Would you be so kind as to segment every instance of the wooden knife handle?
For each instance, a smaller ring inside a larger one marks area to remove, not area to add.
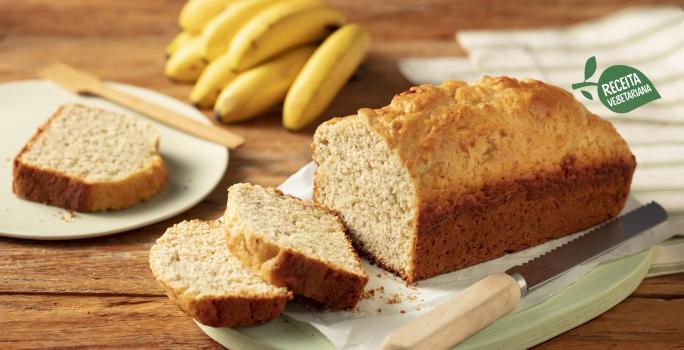
[[[223,145],[229,148],[234,149],[238,147],[244,143],[244,138],[230,131],[219,126],[206,124],[177,113],[164,107],[149,102],[103,84],[99,84],[91,93],[102,97],[129,108],[146,116],[147,117],[205,140]]]
[[[464,290],[453,298],[438,307],[395,330],[385,338],[382,346],[383,350],[416,349],[428,349],[432,350],[447,349],[452,347],[513,310],[519,302],[521,295],[519,284],[513,277],[503,273],[499,273],[485,278]]]

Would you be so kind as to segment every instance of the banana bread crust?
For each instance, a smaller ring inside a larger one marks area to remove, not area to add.
[[[79,211],[85,211],[90,207],[91,197],[90,193],[92,186],[78,180],[47,170],[40,169],[21,163],[18,156],[14,161],[13,176],[13,192],[20,197],[29,200],[45,204],[57,206],[70,210]]]
[[[285,251],[274,262],[271,274],[271,280],[275,285],[287,287],[295,291],[306,291],[306,296],[334,308],[351,309],[357,305],[369,277],[356,275],[340,269],[332,268],[319,261],[312,261],[300,253],[292,251]]]
[[[126,179],[120,181],[101,183],[90,183],[49,170],[37,168],[20,162],[18,157],[14,160],[13,173],[13,192],[18,196],[25,199],[70,210],[82,212],[89,212],[124,209],[140,201],[149,199],[163,188],[167,180],[167,172],[161,158],[149,168]]]
[[[459,269],[515,252],[586,229],[616,216],[623,210],[628,195],[634,169],[636,164],[634,158],[627,162],[619,161],[605,163],[592,168],[574,168],[571,162],[565,165],[563,171],[551,174],[542,174],[523,179],[486,186],[476,193],[455,197],[445,202],[423,202],[419,209],[413,259],[413,274],[401,276],[408,282],[418,281],[442,273]]]
[[[329,265],[288,248],[284,248],[260,239],[254,235],[232,235],[226,227],[226,239],[229,249],[243,264],[259,274],[265,281],[276,286],[287,288],[295,293],[325,304],[333,308],[349,309],[354,307],[360,299],[364,287],[369,277],[357,275]]]
[[[208,296],[200,298],[195,298],[183,293],[179,293],[160,279],[157,280],[171,300],[175,302],[184,313],[205,325],[213,327],[229,327],[255,325],[274,319],[283,312],[287,301],[291,298],[291,294],[284,296],[242,297],[238,296]]]
[[[566,90],[534,80],[518,80],[506,77],[485,77],[474,84],[448,80],[439,86],[421,85],[395,96],[389,105],[378,109],[361,109],[357,112],[386,142],[391,152],[396,152],[410,175],[421,200],[450,200],[454,193],[468,193],[490,184],[541,173],[556,172],[566,157],[574,157],[576,166],[591,167],[613,159],[628,160],[632,155],[627,145],[611,124],[588,111]]]

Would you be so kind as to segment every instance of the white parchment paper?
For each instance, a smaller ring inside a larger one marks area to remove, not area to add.
[[[293,318],[310,323],[330,339],[335,346],[342,349],[378,349],[386,335],[404,323],[433,308],[485,276],[504,271],[510,267],[527,261],[584,233],[582,232],[461,270],[445,274],[408,286],[400,279],[363,259],[362,262],[369,275],[369,281],[366,287],[366,296],[353,311],[311,311],[296,303],[288,304],[285,314]],[[531,292],[522,300],[515,312],[528,308],[546,299],[571,284],[599,263],[639,252],[669,238],[675,234],[675,230],[667,222],[633,238],[616,248],[589,262],[585,263]],[[307,200],[311,200],[315,165],[312,161],[286,180],[279,188],[284,192]],[[634,198],[630,198],[624,212],[629,211],[641,205]]]

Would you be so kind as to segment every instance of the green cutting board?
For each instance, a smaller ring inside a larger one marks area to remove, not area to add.
[[[459,350],[486,349],[523,349],[531,347],[575,327],[601,314],[616,305],[634,291],[644,278],[649,270],[654,250],[649,249],[636,254],[601,264],[585,275],[575,283],[545,301],[518,313],[506,316],[454,348]],[[333,345],[320,332],[310,325],[281,315],[271,322],[257,326],[234,328],[213,328],[198,324],[201,329],[214,340],[230,349],[334,349]]]

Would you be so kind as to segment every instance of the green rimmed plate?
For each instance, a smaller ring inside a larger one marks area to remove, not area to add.
[[[616,305],[634,291],[649,271],[654,250],[649,249],[636,254],[601,264],[581,278],[575,283],[545,301],[518,313],[504,317],[459,345],[455,349],[514,349],[531,347],[577,326],[597,316]],[[198,324],[201,329],[214,340],[226,347],[232,349],[334,349],[333,345],[317,330],[309,324],[297,321],[286,316],[281,316],[271,322],[257,326],[234,328],[213,328]]]

